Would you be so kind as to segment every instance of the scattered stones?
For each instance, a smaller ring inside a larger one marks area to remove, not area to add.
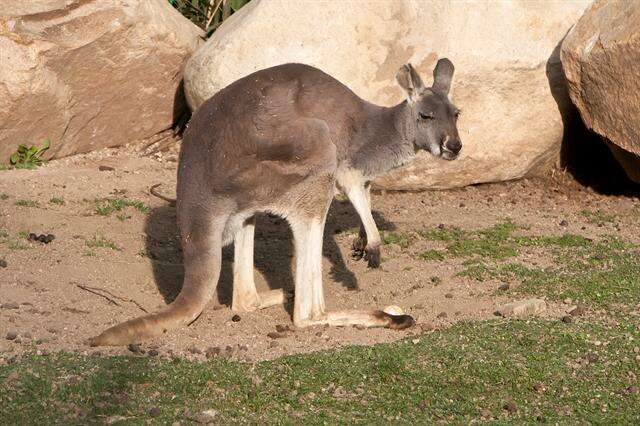
[[[241,321],[241,317],[237,314],[233,315],[231,319],[233,322],[237,322]]]
[[[510,285],[507,283],[503,283],[497,288],[502,291],[506,291],[510,289]]]
[[[136,354],[141,353],[141,348],[140,344],[133,344],[133,343],[128,345],[128,350],[131,352]]]
[[[445,312],[440,312],[436,317],[440,319],[448,318],[447,317],[447,313]]]
[[[431,282],[435,285],[437,285],[441,283],[441,278],[437,276],[433,276],[432,278],[431,276]]]
[[[0,260],[0,268],[5,268],[9,265],[8,264],[5,260],[1,259]]]
[[[563,323],[567,323],[568,324],[573,322],[573,317],[569,315],[566,315],[562,317],[561,320]]]
[[[7,302],[9,303],[4,303],[0,305],[0,309],[8,309],[12,310],[19,309],[19,305],[17,303],[11,302]]]
[[[287,336],[283,333],[277,332],[270,332],[266,335],[270,338],[273,339],[278,339],[286,337]]]
[[[115,168],[110,166],[104,165],[100,165],[98,168],[99,171],[114,171],[115,169]]]
[[[546,301],[539,299],[526,299],[528,300],[517,301],[509,303],[499,308],[495,313],[497,315],[503,317],[514,317],[537,314],[543,312],[546,308]]]
[[[157,417],[161,414],[161,410],[159,407],[155,407],[150,408],[148,412],[148,414],[152,417]]]
[[[444,296],[449,299],[453,298],[453,294],[449,293],[446,293]]]
[[[559,223],[559,225],[564,227],[568,226],[568,221],[563,219],[563,221],[562,219]]]
[[[159,354],[158,350],[154,349],[150,349],[148,352],[148,355],[152,357],[158,356]]]
[[[6,337],[7,340],[16,340],[18,337],[18,333],[15,331],[11,330],[7,332]]]

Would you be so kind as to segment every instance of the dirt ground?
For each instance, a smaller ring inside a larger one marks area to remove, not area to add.
[[[181,285],[183,273],[173,206],[149,194],[149,186],[162,182],[161,191],[172,197],[177,163],[175,153],[153,156],[143,155],[131,147],[53,161],[35,171],[18,170],[0,171],[0,231],[5,231],[0,240],[0,346],[0,360],[28,351],[69,351],[110,354],[129,353],[127,348],[89,348],[84,340],[113,324],[159,308],[174,298]],[[142,345],[140,351],[155,350],[162,356],[182,356],[205,359],[207,349],[246,360],[269,359],[292,353],[322,350],[344,345],[388,342],[464,320],[492,318],[497,307],[510,300],[496,291],[501,282],[491,280],[480,282],[458,275],[462,261],[454,258],[436,262],[422,260],[417,254],[438,246],[435,241],[419,240],[406,249],[392,243],[382,246],[382,268],[370,271],[363,260],[351,259],[350,248],[359,219],[348,202],[336,199],[330,210],[325,231],[323,269],[327,307],[344,309],[369,308],[398,304],[417,319],[417,327],[401,332],[383,329],[319,328],[284,331],[280,337],[267,336],[280,325],[291,325],[290,306],[281,306],[243,315],[236,323],[229,307],[232,250],[225,248],[223,268],[216,299],[192,325]],[[611,233],[637,243],[640,237],[634,198],[599,195],[561,174],[555,177],[469,187],[457,190],[414,193],[373,193],[374,217],[384,232],[409,233],[441,226],[474,229],[490,226],[509,218],[536,234],[555,235],[570,232],[588,237]],[[256,234],[256,280],[260,290],[292,286],[292,247],[289,226],[279,218],[259,217]],[[105,216],[96,212],[96,200],[104,198],[138,200],[151,208],[145,212],[130,206]],[[603,211],[617,216],[615,221],[599,221],[584,215],[583,210]],[[565,314],[569,306],[551,301],[544,315],[557,317]],[[56,235],[51,243],[30,242],[24,236],[29,233]],[[115,243],[114,248],[89,247],[96,239]],[[4,337],[12,331],[19,336],[11,341]]]

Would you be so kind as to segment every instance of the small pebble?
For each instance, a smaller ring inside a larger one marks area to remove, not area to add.
[[[431,282],[435,285],[439,285],[437,284],[441,283],[441,279],[439,277],[435,276],[434,276],[432,277],[431,278]]]
[[[158,356],[159,354],[158,350],[154,349],[150,349],[148,352],[148,355],[152,357]]]
[[[7,332],[6,337],[7,340],[14,340],[18,337],[18,333],[15,331],[12,330]]]
[[[510,289],[510,285],[507,283],[503,283],[497,288],[502,291],[506,291]]]
[[[151,417],[158,417],[161,413],[161,409],[158,407],[151,407],[148,412]]]
[[[276,332],[270,332],[266,335],[270,338],[273,339],[277,339],[285,337],[286,336],[282,333]]]
[[[639,392],[640,390],[638,387],[639,386],[632,385],[627,388],[627,392],[631,394],[635,394]]]
[[[563,323],[572,323],[573,321],[573,317],[569,315],[566,315],[562,317],[561,320]]]
[[[112,167],[104,165],[100,165],[98,168],[99,171],[113,171],[116,169]]]
[[[538,382],[533,385],[533,389],[537,392],[540,392],[544,390],[544,385],[540,382]]]
[[[141,351],[141,349],[140,344],[133,344],[133,343],[128,345],[128,350],[132,352],[133,353],[140,353]]]
[[[202,354],[202,350],[199,348],[195,346],[193,346],[188,349],[190,353],[195,354]]]
[[[277,341],[273,340],[272,340],[269,345],[270,348],[274,348],[280,345],[279,344]]]
[[[453,298],[453,294],[449,293],[447,293],[446,295],[445,293],[445,298],[449,298],[449,299]]]
[[[441,223],[441,224],[438,225],[438,229],[442,230],[445,229],[445,225]]]
[[[585,312],[585,308],[579,305],[568,313],[572,316],[580,316],[584,314]]]
[[[447,313],[445,312],[440,312],[437,316],[437,318],[441,318],[442,319],[447,318]]]
[[[28,237],[27,238],[28,241],[38,241],[38,237],[37,234],[33,233],[29,233]]]
[[[503,406],[503,409],[507,411],[511,414],[513,414],[517,412],[517,405],[513,402],[512,401],[507,403]]]
[[[5,268],[9,265],[8,264],[5,260],[0,259],[0,268]]]
[[[593,363],[598,362],[599,358],[600,357],[596,354],[591,352],[585,356],[585,358],[589,363]]]
[[[567,221],[563,219],[563,220],[560,221],[559,225],[564,227],[568,226],[568,221]]]
[[[231,319],[233,322],[237,322],[241,321],[241,317],[239,315],[235,314],[236,315],[233,315]]]

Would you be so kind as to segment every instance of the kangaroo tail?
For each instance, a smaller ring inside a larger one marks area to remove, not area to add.
[[[183,247],[185,274],[183,287],[177,298],[165,308],[159,312],[133,319],[110,328],[88,341],[91,346],[115,345],[124,345],[162,334],[168,330],[187,325],[195,320],[201,313],[214,294],[221,268],[222,236],[224,228],[224,223],[211,224],[210,217],[200,219],[196,218],[189,218],[189,222],[186,227],[187,231],[183,236]]]

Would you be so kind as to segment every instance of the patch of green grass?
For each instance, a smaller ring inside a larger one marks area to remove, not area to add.
[[[117,198],[115,199],[102,199],[96,200],[96,212],[98,215],[107,216],[111,215],[114,212],[118,212],[122,211],[125,207],[132,207],[136,209],[142,213],[147,213],[150,211],[150,207],[141,201]],[[128,217],[124,217],[122,220],[126,219]]]
[[[6,164],[0,163],[0,171],[4,171],[9,170],[9,168]]]
[[[412,237],[408,234],[403,232],[398,233],[392,232],[384,232],[382,239],[382,243],[386,245],[391,244],[395,244],[399,245],[402,249],[406,249],[411,245],[413,241]]]
[[[5,229],[0,229],[0,238],[8,238],[9,234],[7,230]]]
[[[84,257],[96,257],[97,255],[97,254],[94,250],[88,249],[84,251],[83,254]]]
[[[420,254],[420,257],[425,260],[432,261],[439,261],[444,260],[445,257],[443,253],[439,250],[432,249],[430,250],[424,251],[424,252]]]
[[[64,205],[65,203],[64,199],[61,197],[53,197],[48,201],[52,204],[60,205]]]
[[[570,298],[603,307],[610,307],[616,304],[627,303],[640,303],[640,260],[635,245],[623,241],[616,237],[606,236],[596,241],[577,236],[564,236],[562,237],[535,237],[527,242],[534,241],[537,245],[541,240],[548,248],[546,255],[551,257],[550,266],[542,267],[527,265],[520,262],[496,262],[480,259],[473,259],[465,263],[466,268],[457,275],[470,277],[480,281],[493,278],[501,280],[522,283],[515,289],[516,293],[539,295],[543,294],[552,299],[559,300]]]
[[[30,248],[30,246],[18,240],[13,240],[15,241],[11,241],[8,245],[9,250],[26,250]]]
[[[0,200],[4,201],[5,200],[9,198],[9,195],[3,192],[1,193],[0,194]]]
[[[637,327],[627,323],[611,326],[540,321],[494,321],[482,323],[460,323],[450,328],[423,335],[415,345],[409,341],[291,356],[258,363],[244,363],[217,358],[201,363],[185,360],[142,357],[98,357],[60,353],[47,356],[28,356],[16,363],[0,366],[0,416],[6,424],[103,423],[109,416],[122,415],[132,424],[143,423],[149,419],[149,408],[156,407],[159,415],[152,420],[160,425],[185,420],[185,411],[217,410],[220,423],[278,424],[352,424],[423,424],[446,423],[465,424],[486,421],[502,424],[520,424],[541,421],[552,424],[639,424],[640,393],[627,390],[638,382],[629,372],[638,370],[633,349],[640,337]],[[517,409],[510,414],[504,407],[510,400]]]
[[[579,213],[586,218],[588,223],[614,223],[616,220],[616,215],[614,214],[605,212],[599,209],[594,211],[588,209],[584,209]]]
[[[87,247],[92,248],[105,248],[118,251],[122,250],[115,242],[104,237],[99,235],[95,235],[91,240],[87,240],[86,243]]]
[[[26,239],[29,235],[29,231],[21,230],[22,231],[18,231],[17,236],[18,234],[18,237]]]
[[[17,206],[26,207],[37,208],[39,207],[39,203],[34,200],[20,199],[15,202],[16,207]]]

